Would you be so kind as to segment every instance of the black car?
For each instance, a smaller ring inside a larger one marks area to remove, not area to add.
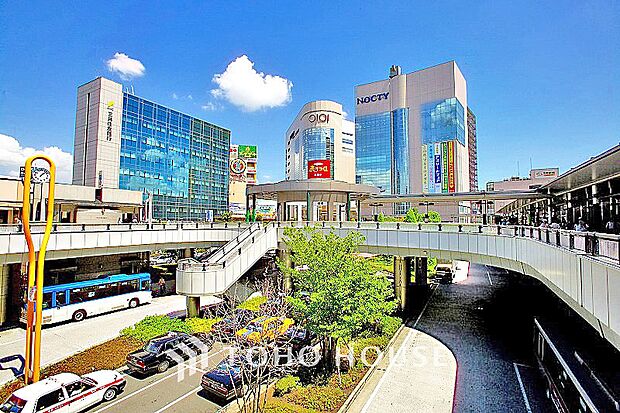
[[[299,352],[303,348],[309,346],[314,346],[318,341],[317,335],[313,332],[304,328],[297,326],[293,326],[287,330],[284,334],[278,337],[277,342],[279,346],[291,346],[294,352]]]
[[[213,334],[215,338],[219,338],[223,341],[228,341],[233,340],[237,331],[245,327],[250,321],[256,317],[255,313],[249,310],[235,309],[232,314],[216,323],[213,326]]]
[[[166,371],[169,367],[182,361],[188,359],[197,354],[208,352],[212,345],[210,337],[205,335],[191,335],[181,332],[170,332],[170,333],[151,339],[142,349],[132,352],[127,357],[127,366],[132,372],[136,372],[144,374],[156,371],[160,373]]]
[[[249,362],[246,357],[236,354],[228,357],[223,360],[213,369],[205,373],[201,379],[201,387],[208,393],[216,396],[225,400],[233,398],[240,397],[243,393],[244,377],[250,381],[257,371],[260,365]]]

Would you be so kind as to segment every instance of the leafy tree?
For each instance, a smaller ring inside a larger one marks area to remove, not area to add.
[[[422,222],[423,220],[423,215],[418,212],[417,208],[410,208],[407,212],[404,218],[404,222],[415,223]]]
[[[436,211],[432,211],[432,210],[428,212],[429,223],[430,222],[438,223],[441,222],[441,218],[440,214]]]
[[[277,263],[286,276],[292,276],[296,290],[289,299],[294,311],[308,328],[324,338],[323,349],[330,367],[334,367],[336,345],[340,340],[347,344],[362,334],[368,327],[379,323],[396,308],[396,304],[391,298],[392,294],[388,280],[383,276],[375,276],[375,270],[369,261],[355,254],[365,237],[356,232],[351,232],[345,237],[340,237],[332,232],[326,234],[315,228],[284,228],[284,242],[292,254],[293,268],[288,268],[282,260]]]

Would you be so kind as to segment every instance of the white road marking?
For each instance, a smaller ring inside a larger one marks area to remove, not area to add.
[[[486,271],[486,272],[490,285],[493,286],[493,285],[491,278],[489,270],[488,272],[488,267]]]
[[[526,409],[528,413],[532,413],[532,410],[527,396],[526,393],[522,379],[518,368],[517,363],[513,363],[514,368],[518,381],[520,389],[521,392],[524,400],[525,406]]]
[[[437,288],[436,285],[419,315],[404,340],[397,352],[392,361],[396,360],[400,356],[413,335],[417,332],[415,328],[420,320],[432,298]],[[396,363],[390,362],[385,370],[383,374],[370,396],[364,405],[360,413],[366,413],[372,402],[376,396],[384,381],[386,377],[389,373],[391,369]]]
[[[93,412],[94,413],[98,413],[108,409],[132,397],[165,380],[178,374],[179,370],[178,368],[169,374],[144,387],[141,388],[132,393],[130,393],[114,402],[103,407]],[[214,356],[228,349],[222,349],[212,354],[208,354],[209,357]],[[186,365],[182,365],[182,370],[190,368]]]
[[[185,394],[174,400],[169,403],[160,409],[154,412],[155,413],[160,413],[164,411],[177,403],[195,393],[201,389],[202,389],[202,386],[198,386]]]

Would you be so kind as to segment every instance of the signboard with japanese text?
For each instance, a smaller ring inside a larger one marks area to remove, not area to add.
[[[308,179],[324,178],[327,179],[331,178],[331,165],[330,160],[313,160],[308,162]]]

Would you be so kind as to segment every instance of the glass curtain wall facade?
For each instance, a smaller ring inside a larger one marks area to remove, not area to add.
[[[330,160],[330,177],[334,176],[334,128],[313,127],[306,129],[302,132],[303,152],[302,164],[303,172],[303,176],[308,177],[308,161],[319,160]]]
[[[423,144],[442,142],[456,139],[461,145],[465,145],[465,131],[464,108],[457,98],[452,98],[430,103],[428,103],[422,106],[421,119],[422,117],[422,138]]]
[[[173,220],[187,219],[194,220],[205,220],[208,210],[213,210],[217,214],[227,211],[228,191],[228,161],[230,142],[230,131],[124,92],[123,97],[123,106],[119,187],[123,189],[136,190],[153,194],[153,215],[154,219]]]
[[[380,189],[383,193],[390,194],[392,189],[392,178],[391,173],[392,155],[391,132],[391,119],[390,112],[384,112],[375,114],[360,116],[356,116],[356,183],[371,185]]]
[[[386,194],[407,194],[411,191],[409,176],[409,127],[408,122],[409,108],[400,108],[393,111],[361,116],[356,116],[356,182],[376,186]],[[397,209],[407,209],[408,205],[396,205]]]

